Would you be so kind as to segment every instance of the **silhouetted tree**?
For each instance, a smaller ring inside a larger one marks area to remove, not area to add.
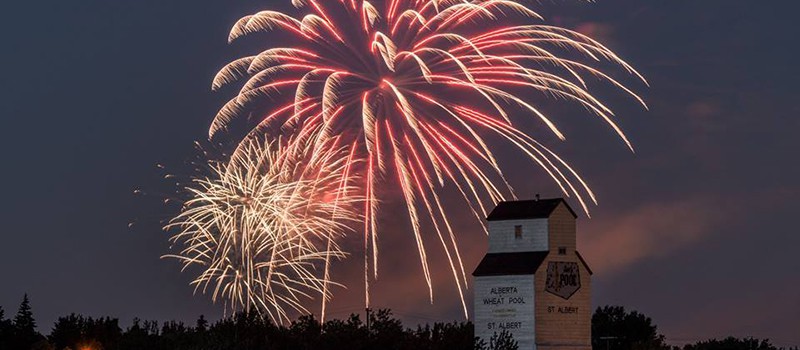
[[[275,342],[278,346],[282,343],[280,333],[276,336],[275,327],[271,322],[264,318],[254,311],[237,314],[233,317],[221,320],[213,325],[209,330],[211,334],[209,341],[209,349],[236,349],[247,350],[270,349],[281,349],[283,347],[273,347],[271,343],[273,339],[277,338]]]
[[[696,343],[691,345],[687,345],[682,348],[685,350],[780,350],[776,346],[772,345],[769,340],[762,340],[751,338],[740,339],[732,337],[729,337],[722,340],[713,339]]]
[[[73,313],[68,316],[58,318],[48,338],[55,348],[59,350],[66,349],[64,348],[76,349],[83,338],[83,326],[84,321],[82,316],[79,316]]]
[[[323,326],[323,331],[320,341],[330,349],[339,349],[349,347],[354,350],[367,348],[367,341],[368,333],[366,327],[357,314],[351,314],[346,321],[337,319],[326,321]]]
[[[592,344],[594,349],[625,350],[648,350],[671,349],[665,342],[665,337],[657,332],[657,328],[649,317],[635,311],[627,312],[622,306],[606,306],[596,310],[592,318]]]
[[[432,325],[418,326],[415,331],[408,330],[412,339],[412,349],[438,350],[455,349],[471,349],[475,340],[473,324],[469,322],[437,323]]]
[[[308,350],[320,348],[320,339],[322,331],[322,325],[315,319],[313,315],[306,315],[300,317],[295,321],[292,322],[289,328],[289,334],[295,344],[297,349],[306,349]]]
[[[5,349],[10,348],[13,337],[13,325],[10,320],[5,319],[4,310],[0,306],[0,349]]]
[[[158,336],[158,324],[154,321],[142,321],[137,318],[135,318],[132,325],[126,330],[121,338],[119,349],[124,350],[153,349],[159,349],[160,347]]]
[[[14,324],[16,329],[21,332],[35,332],[36,324],[32,311],[29,298],[27,294],[24,294],[24,296],[14,320]]]
[[[33,316],[29,298],[27,294],[25,294],[13,322],[13,339],[11,347],[19,349],[30,349],[33,345],[43,338],[36,330],[36,322]]]
[[[369,337],[368,339],[370,348],[380,349],[395,350],[402,349],[407,340],[405,336],[404,328],[401,321],[392,317],[391,311],[387,309],[381,309],[376,312],[367,313],[370,319]]]
[[[384,350],[517,350],[519,345],[509,332],[496,333],[489,339],[475,339],[474,326],[471,322],[436,323],[419,326],[415,329],[404,328],[400,320],[393,317],[391,310],[385,309],[369,313],[369,328],[356,313],[343,320],[335,319],[322,323],[311,315],[301,316],[287,326],[273,324],[271,320],[255,312],[242,312],[211,324],[201,315],[193,327],[174,321],[160,323],[135,319],[132,325],[123,332],[118,325],[118,320],[106,317],[95,319],[74,314],[59,318],[47,339],[35,332],[36,325],[31,309],[29,300],[26,296],[14,321],[6,320],[0,307],[0,350],[80,350],[84,349],[121,350],[316,350]],[[611,349],[636,350],[640,349],[667,350],[779,350],[767,340],[726,338],[722,340],[714,339],[687,345],[682,348],[667,346],[651,319],[637,312],[627,312],[623,307],[608,306],[597,309],[593,317],[593,345],[596,350]]]
[[[74,313],[66,317],[60,317],[56,322],[48,338],[50,343],[58,350],[67,348],[72,349],[90,348],[93,349],[118,349],[122,336],[122,332],[118,324],[118,320],[106,317],[96,319],[83,317]]]
[[[195,331],[199,333],[203,333],[207,331],[208,327],[208,322],[204,317],[204,315],[200,315],[196,323],[195,330]]]
[[[194,346],[193,349],[203,350],[208,349],[209,323],[205,318],[204,315],[200,315],[198,319],[194,328],[189,330],[191,338],[191,344]]]
[[[88,318],[85,331],[86,337],[90,340],[96,341],[102,344],[104,349],[118,349],[122,336],[122,331],[119,325],[118,319],[106,317],[96,319]]]
[[[194,333],[190,328],[185,326],[182,322],[170,321],[172,322],[165,322],[162,326],[160,336],[161,348],[166,349],[173,349],[177,350],[184,349],[195,349],[199,348],[199,344],[196,343],[197,340]]]
[[[494,333],[490,339],[488,346],[483,339],[475,338],[474,350],[516,350],[519,348],[518,343],[513,337],[510,332],[504,330],[499,333]]]

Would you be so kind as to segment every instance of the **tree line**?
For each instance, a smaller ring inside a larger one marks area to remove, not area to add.
[[[682,346],[669,346],[666,342],[665,336],[659,333],[657,327],[649,317],[636,311],[626,311],[624,307],[618,306],[606,306],[601,308],[597,308],[592,317],[592,347],[596,350],[694,350],[798,350],[797,346],[790,348],[778,348],[766,339],[728,337],[724,339],[711,339]]]
[[[310,315],[302,316],[285,326],[276,324],[254,312],[241,313],[211,323],[201,315],[193,325],[174,321],[162,322],[134,319],[131,325],[124,329],[120,327],[118,319],[107,317],[95,318],[72,314],[58,318],[47,336],[38,332],[30,301],[26,294],[14,318],[7,319],[0,307],[0,350],[152,350],[296,350],[380,349],[443,350],[461,349],[490,350],[516,350],[518,345],[508,333],[498,333],[487,341],[475,339],[472,322],[432,323],[408,329],[386,309],[369,312],[368,324],[356,313],[346,319],[321,322]],[[592,343],[594,349],[623,350],[780,350],[767,340],[731,338],[699,342],[681,347],[669,347],[650,318],[635,311],[629,312],[619,306],[607,306],[597,309],[592,318]]]

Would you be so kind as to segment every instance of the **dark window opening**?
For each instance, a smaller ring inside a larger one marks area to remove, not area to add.
[[[558,250],[558,254],[561,255],[565,255],[567,254],[567,250],[566,247],[559,247]]]
[[[520,225],[515,225],[514,230],[515,239],[521,239],[522,237],[522,226]]]

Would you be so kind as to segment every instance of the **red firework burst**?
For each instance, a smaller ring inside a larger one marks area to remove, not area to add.
[[[449,183],[458,191],[480,222],[488,204],[514,195],[486,139],[491,136],[506,140],[541,167],[567,196],[573,195],[588,213],[586,197],[596,203],[595,196],[578,174],[563,160],[518,125],[521,120],[533,118],[560,139],[565,139],[556,122],[537,107],[543,98],[556,98],[576,104],[603,119],[630,148],[631,144],[613,119],[613,111],[590,93],[585,80],[590,78],[607,81],[645,105],[637,95],[597,67],[608,62],[645,81],[634,69],[597,41],[576,32],[544,24],[538,14],[518,1],[488,0],[391,0],[370,2],[353,0],[293,0],[302,15],[297,17],[274,11],[263,11],[237,21],[230,34],[230,41],[254,32],[281,30],[295,36],[290,46],[268,48],[259,54],[235,60],[222,69],[212,82],[215,89],[247,76],[238,95],[223,107],[210,127],[210,138],[226,127],[234,118],[254,111],[267,97],[281,102],[261,119],[250,135],[288,133],[309,140],[305,147],[348,147],[345,176],[360,180],[366,201],[364,209],[365,280],[369,304],[369,265],[377,277],[378,184],[389,182],[399,186],[406,205],[431,299],[433,290],[421,225],[423,214],[428,218],[448,259],[466,312],[463,294],[467,281],[456,239],[437,190]],[[522,24],[508,25],[512,18]]]

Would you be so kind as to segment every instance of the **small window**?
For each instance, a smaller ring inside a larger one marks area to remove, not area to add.
[[[567,250],[566,247],[559,247],[558,250],[558,254],[561,255],[565,255],[567,254]]]
[[[521,239],[522,237],[522,225],[515,225],[514,230],[515,239]]]

